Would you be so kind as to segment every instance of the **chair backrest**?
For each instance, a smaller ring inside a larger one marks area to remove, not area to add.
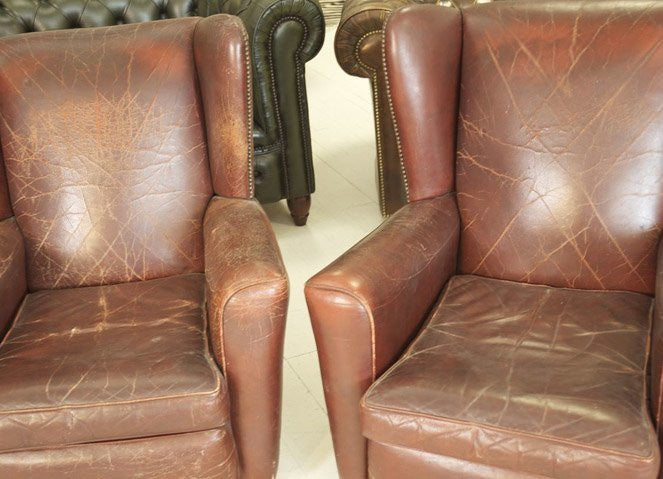
[[[656,264],[655,256],[663,220],[663,7],[637,2],[610,2],[516,3],[469,8],[463,19],[463,52],[458,132],[456,184],[462,226],[460,271],[513,280],[590,289],[615,289],[653,293]]]
[[[75,28],[107,26],[199,15],[205,15],[208,8],[208,0],[3,0],[0,10],[0,36],[29,32],[39,32]]]
[[[416,37],[418,33],[404,34],[406,19],[392,21],[398,32],[387,33],[388,71],[393,78],[395,110],[401,133],[406,173],[410,176],[410,200],[455,189],[462,223],[459,272],[520,281],[586,289],[614,289],[653,293],[656,250],[663,224],[663,1],[572,1],[502,1],[468,7],[462,13],[450,8],[437,7],[440,18],[436,36],[425,43],[439,45],[435,52],[421,52],[422,59],[413,60],[414,48],[396,45],[405,36]],[[447,138],[449,118],[457,122],[455,155],[447,150],[454,140],[439,141],[411,130],[422,131],[425,121],[431,136]],[[401,91],[407,77],[421,79],[409,89],[420,93],[429,103],[415,106]],[[459,80],[436,57],[455,60],[458,56],[451,48],[461,49]],[[412,142],[416,134],[420,148],[418,152]],[[422,116],[421,125],[410,117]]]
[[[25,239],[28,262],[28,281],[31,289],[83,286],[142,280],[203,269],[202,219],[212,193],[249,197],[251,193],[248,78],[244,34],[238,20],[221,16],[205,19],[193,18],[111,27],[10,36],[0,40],[0,135],[12,210]],[[226,139],[237,151],[223,150]],[[230,36],[224,23],[230,23],[234,30]]]

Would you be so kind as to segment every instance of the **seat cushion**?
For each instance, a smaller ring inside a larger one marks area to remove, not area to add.
[[[219,428],[229,421],[229,399],[224,379],[209,352],[206,338],[204,278],[203,274],[189,274],[148,281],[97,287],[41,291],[28,295],[0,349],[0,451],[15,450],[182,433]]]
[[[608,477],[655,478],[658,470],[659,453],[644,394],[652,298],[638,293],[576,290],[524,284],[469,275],[452,278],[426,326],[401,359],[368,390],[362,401],[363,434],[372,441],[482,464],[545,477],[604,479]]]

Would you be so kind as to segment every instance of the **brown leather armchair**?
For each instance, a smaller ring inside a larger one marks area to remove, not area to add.
[[[281,360],[288,286],[280,254],[267,218],[253,197],[250,77],[246,34],[238,18],[222,15],[120,26],[10,36],[0,40],[0,136],[4,161],[0,168],[0,395],[0,478],[152,478],[273,477],[277,465],[280,419]]]
[[[663,4],[659,2],[520,1],[470,6],[462,10],[429,5],[408,6],[389,17],[385,35],[386,82],[397,129],[408,203],[368,237],[306,283],[306,293],[316,339],[338,466],[343,478],[432,478],[656,478],[659,471],[663,349],[663,150]]]

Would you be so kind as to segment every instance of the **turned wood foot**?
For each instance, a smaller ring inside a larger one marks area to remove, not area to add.
[[[287,200],[287,204],[294,222],[298,226],[303,226],[306,224],[309,213],[311,202],[311,195],[297,197]]]

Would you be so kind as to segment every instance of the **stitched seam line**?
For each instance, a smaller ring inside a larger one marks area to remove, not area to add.
[[[382,30],[373,30],[362,35],[357,42],[354,49],[354,55],[358,64],[368,71],[371,77],[371,83],[373,106],[375,130],[376,130],[376,148],[377,158],[380,210],[383,217],[387,216],[386,213],[386,200],[385,195],[384,172],[382,144],[382,134],[378,94],[378,80],[377,71],[362,61],[359,54],[359,48],[364,40],[371,35],[382,33]]]
[[[617,455],[623,457],[628,457],[647,460],[652,460],[655,456],[653,449],[649,456],[641,456],[636,454],[617,451],[609,449],[594,446],[552,436],[544,436],[514,429],[507,429],[487,424],[484,424],[438,416],[382,406],[372,406],[363,401],[364,408],[378,412],[383,411],[389,413],[401,414],[407,416],[414,416],[427,419],[442,423],[446,422],[457,425],[473,427],[481,429],[488,429],[496,432],[517,435],[531,438],[557,442],[563,445],[568,445],[584,449]]]
[[[228,305],[235,296],[246,290],[256,286],[262,286],[270,284],[277,284],[281,279],[271,279],[264,281],[242,285],[236,290],[231,293],[225,301],[222,310],[221,317],[219,323],[220,344],[222,356],[222,365],[224,373],[228,378],[227,371],[227,365],[225,356],[224,335],[224,326]]]
[[[42,451],[45,449],[68,449],[86,446],[91,446],[99,444],[107,445],[108,444],[120,444],[133,443],[141,441],[148,441],[165,437],[190,435],[212,431],[227,431],[228,425],[228,421],[221,426],[205,429],[194,429],[184,432],[176,432],[149,436],[135,437],[123,439],[118,438],[109,440],[93,441],[94,442],[87,441],[71,443],[54,444],[47,446],[35,446],[3,450],[0,454],[7,454]]]
[[[365,301],[353,292],[340,288],[331,286],[311,284],[311,287],[319,290],[344,294],[352,298],[361,305],[369,321],[371,333],[371,351],[372,373],[371,383],[376,380],[376,352],[375,329],[375,324],[373,315],[371,309]]]
[[[386,64],[386,21],[384,30],[383,28],[382,41],[382,66],[384,71],[385,83],[389,108],[394,129],[399,159],[403,181],[407,203],[410,202],[409,184],[405,167],[400,134],[395,114],[392,98],[387,65]]]
[[[69,409],[77,409],[97,407],[111,406],[131,404],[164,400],[184,398],[195,396],[199,396],[214,395],[219,392],[221,383],[219,374],[215,374],[215,388],[211,391],[190,393],[166,396],[162,396],[142,399],[118,401],[114,402],[101,402],[95,403],[66,405],[54,407],[8,410],[0,411],[0,415],[7,415],[29,413],[57,411]]]
[[[295,52],[296,73],[297,79],[296,83],[299,106],[301,117],[301,97],[299,77],[300,75],[299,63],[302,49],[308,39],[309,31],[305,22],[297,16],[286,16],[279,20],[271,29],[269,35],[269,39],[268,57],[270,68],[270,75],[272,87],[272,93],[275,99],[274,105],[275,105],[277,125],[281,142],[281,161],[285,174],[283,174],[286,197],[289,197],[289,169],[287,164],[286,151],[286,139],[279,104],[279,97],[276,85],[275,72],[273,60],[273,49],[274,33],[278,27],[287,21],[295,21],[299,23],[304,30],[304,36],[300,45]],[[308,186],[310,190],[310,171],[306,168]],[[303,127],[300,119],[300,128],[304,128]],[[302,129],[302,137],[305,136]]]

